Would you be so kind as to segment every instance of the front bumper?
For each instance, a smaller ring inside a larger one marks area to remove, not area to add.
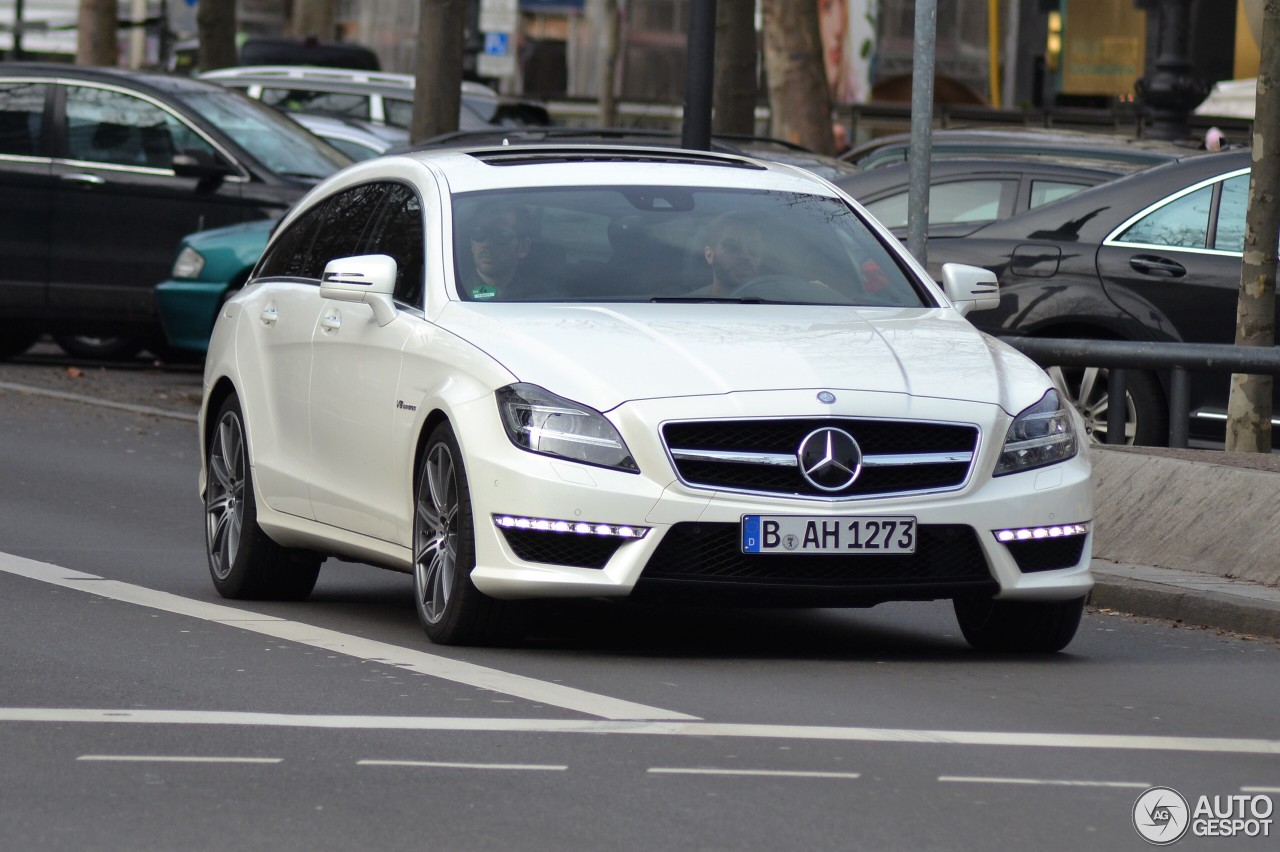
[[[1056,600],[1083,597],[1093,585],[1089,569],[1092,535],[1055,537],[1056,549],[998,541],[996,531],[1092,522],[1091,466],[1085,453],[1053,466],[995,478],[989,476],[1012,418],[995,406],[962,402],[911,399],[900,395],[843,393],[839,411],[815,402],[812,391],[783,391],[632,403],[610,413],[641,468],[637,475],[531,454],[512,445],[497,423],[492,400],[482,400],[462,412],[458,432],[467,464],[476,529],[477,564],[471,579],[482,592],[500,598],[608,596],[671,591],[745,596],[781,604],[841,605],[993,594],[1003,599]],[[662,423],[673,420],[784,416],[850,416],[959,422],[977,425],[982,433],[970,476],[960,488],[940,493],[833,500],[734,493],[692,487],[680,482],[659,437]],[[745,514],[789,514],[824,517],[910,514],[917,519],[922,540],[916,556],[743,555],[737,547],[739,523]],[[515,526],[514,519],[629,526],[644,537],[616,537]]]

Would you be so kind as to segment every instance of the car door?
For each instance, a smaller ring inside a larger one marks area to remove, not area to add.
[[[53,195],[49,308],[67,320],[140,323],[154,322],[153,286],[166,276],[181,237],[194,231],[241,221],[241,176],[204,181],[175,175],[172,165],[174,152],[194,148],[207,152],[212,159],[223,159],[211,143],[173,110],[152,96],[117,86],[79,82],[59,84],[57,94],[60,137],[59,151],[52,168],[56,189]]]
[[[241,389],[257,486],[262,499],[274,510],[313,519],[310,494],[311,468],[311,438],[308,407],[311,364],[311,338],[320,313],[319,282],[326,256],[321,247],[321,229],[329,203],[323,201],[287,224],[270,244],[241,298],[228,307],[240,311],[236,347],[243,379]]]
[[[422,203],[413,188],[401,183],[379,183],[347,191],[342,213],[353,229],[367,222],[359,242],[349,249],[350,254],[386,254],[397,261],[397,283],[394,297],[399,309],[391,324],[379,326],[369,305],[326,300],[313,337],[313,367],[311,375],[310,414],[314,456],[312,498],[317,521],[386,541],[397,541],[397,518],[404,513],[404,494],[399,485],[411,460],[411,449],[392,431],[397,419],[414,410],[396,398],[404,347],[414,324],[422,319],[423,233]]]
[[[1127,220],[1099,248],[1097,263],[1100,278],[1110,299],[1152,331],[1152,338],[1187,342],[1229,344],[1234,342],[1250,172],[1246,169],[1215,177],[1173,194]],[[1222,375],[1192,375],[1192,405],[1204,409],[1213,418],[1225,411],[1229,384]]]
[[[43,313],[48,274],[52,197],[52,163],[48,148],[48,97],[51,86],[38,80],[0,79],[0,196],[5,200],[0,206],[0,255],[5,261],[0,267],[0,318],[20,323]]]

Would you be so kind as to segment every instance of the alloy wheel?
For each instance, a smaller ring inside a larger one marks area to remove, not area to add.
[[[1080,413],[1084,421],[1086,434],[1091,444],[1108,444],[1109,370],[1097,367],[1071,368],[1052,366],[1046,369],[1062,397]],[[1123,444],[1134,445],[1137,431],[1137,409],[1131,394],[1126,393],[1126,406]]]
[[[220,420],[210,450],[209,462],[210,480],[207,485],[206,511],[207,543],[212,569],[219,579],[227,579],[238,553],[243,522],[246,463],[244,435],[241,421],[234,411],[226,411]]]
[[[450,448],[444,442],[437,442],[429,448],[419,484],[416,511],[414,558],[414,584],[422,617],[430,624],[438,623],[444,616],[454,589],[458,543],[458,516],[460,507],[456,468]]]

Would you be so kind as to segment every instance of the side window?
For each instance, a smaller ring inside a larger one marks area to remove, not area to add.
[[[1050,180],[1032,180],[1029,204],[1029,209],[1034,209],[1045,204],[1068,197],[1086,188],[1088,185]]]
[[[323,263],[316,245],[316,238],[329,201],[314,208],[293,222],[276,240],[259,265],[256,277],[298,277],[314,279],[318,283],[323,270]]]
[[[43,119],[47,86],[35,83],[0,83],[0,154],[35,156],[42,154]]]
[[[66,98],[67,146],[70,159],[119,165],[171,168],[174,153],[185,148],[196,148],[217,156],[212,148],[171,114],[148,101],[125,93],[92,87],[68,86]]]
[[[1118,237],[1119,242],[1188,248],[1206,248],[1209,218],[1213,186],[1207,186],[1156,209],[1130,227]]]
[[[319,278],[326,264],[334,259],[354,256],[367,253],[364,246],[380,210],[380,204],[387,190],[386,184],[365,184],[344,191],[336,195],[326,204],[317,239],[317,253],[322,258],[315,276]]]
[[[997,220],[1011,208],[1011,199],[1016,186],[1013,182],[996,180],[973,180],[934,184],[930,189],[929,208],[929,220],[931,224],[943,224]],[[905,228],[908,223],[908,192],[904,191],[866,204],[867,209],[888,228]]]
[[[412,100],[397,99],[383,96],[384,121],[389,126],[407,129],[411,126],[413,104]]]
[[[383,211],[371,237],[363,252],[369,254],[385,254],[395,259],[397,266],[397,279],[394,294],[394,299],[409,305],[422,307],[424,263],[422,204],[413,190],[401,184],[394,184],[389,187],[382,203]]]
[[[291,89],[263,88],[260,99],[263,103],[282,109],[291,111],[314,112],[347,117],[366,119],[370,117],[369,99],[367,95]]]
[[[1223,182],[1214,238],[1213,249],[1243,253],[1245,232],[1245,223],[1248,203],[1249,175],[1243,174],[1229,179]]]

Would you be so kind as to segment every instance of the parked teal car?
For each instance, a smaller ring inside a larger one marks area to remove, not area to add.
[[[192,233],[183,238],[169,278],[156,286],[155,302],[168,343],[175,348],[202,352],[206,350],[216,316],[227,296],[243,285],[263,251],[276,220],[266,219]]]

